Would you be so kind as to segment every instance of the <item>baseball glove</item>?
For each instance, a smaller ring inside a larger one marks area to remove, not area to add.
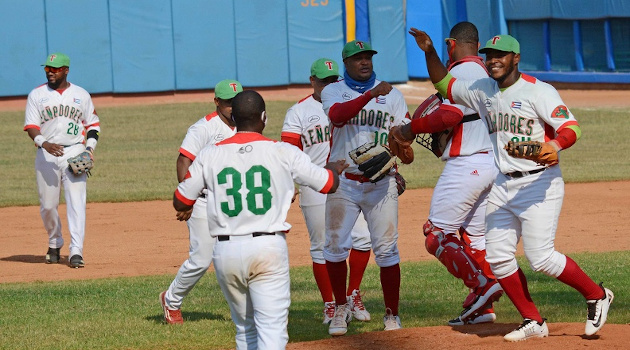
[[[551,144],[537,141],[523,141],[519,142],[509,141],[504,148],[511,157],[519,158],[531,160],[541,165],[545,165],[549,166],[558,164],[558,154],[555,148]]]
[[[406,188],[406,181],[402,175],[398,172],[396,172],[394,176],[396,181],[397,186],[398,196],[402,195]]]
[[[94,167],[93,156],[89,151],[85,151],[80,154],[76,156],[72,157],[68,159],[69,169],[76,175],[82,175],[84,172],[88,177],[91,175],[90,170]]]
[[[408,141],[403,135],[401,131],[402,126],[395,126],[390,129],[388,136],[388,144],[390,149],[392,153],[400,159],[403,164],[409,164],[413,162],[414,158],[414,152],[411,146],[413,139]]]
[[[441,157],[453,133],[453,128],[449,128],[440,132],[429,134],[418,134],[416,138],[416,142],[436,155],[438,158]],[[414,113],[412,119],[423,118],[439,109],[442,104],[442,98],[440,94],[436,93],[436,94],[431,95],[424,101],[418,107]]]
[[[396,162],[396,158],[387,147],[369,142],[349,152],[349,155],[354,162],[358,165],[359,170],[363,172],[363,176],[370,178],[370,181],[374,183],[384,178],[389,172]]]

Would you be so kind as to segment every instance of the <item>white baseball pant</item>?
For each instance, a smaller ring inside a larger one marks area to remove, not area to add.
[[[540,271],[552,277],[558,277],[562,272],[566,264],[566,257],[555,250],[554,243],[559,216],[563,202],[564,186],[560,168],[556,165],[549,168],[542,172],[518,178],[512,178],[499,173],[488,198],[486,225],[488,230],[486,236],[486,258],[491,267],[493,272],[498,279],[508,277],[517,271],[518,267],[515,257],[518,242],[522,237],[524,252],[526,257],[534,271]]]
[[[165,296],[165,301],[167,306],[173,309],[180,309],[184,298],[186,297],[196,284],[205,274],[212,262],[212,255],[216,239],[211,236],[208,224],[207,213],[207,200],[204,198],[200,198],[194,203],[192,215],[186,222],[189,232],[189,258],[183,263],[171,284],[167,290]]]
[[[231,310],[231,316],[236,326],[236,350],[255,349],[284,349],[288,341],[288,333],[287,329],[290,300],[290,285],[288,251],[285,235],[280,232],[273,236],[230,236],[230,241],[217,241],[214,251],[213,261],[218,282]]]
[[[74,175],[68,167],[68,159],[81,153],[86,149],[82,143],[64,148],[64,156],[56,157],[50,154],[42,148],[38,148],[35,160],[36,178],[40,203],[40,214],[49,237],[49,247],[60,248],[65,244],[62,235],[62,226],[58,211],[60,199],[60,185],[63,185],[67,211],[68,227],[71,239],[69,248],[70,256],[77,255],[83,256],[83,247],[85,235],[86,215],[86,174]]]

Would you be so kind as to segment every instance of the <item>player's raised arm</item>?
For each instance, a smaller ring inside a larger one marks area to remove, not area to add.
[[[425,56],[427,67],[431,81],[435,84],[441,81],[448,73],[447,69],[442,63],[434,47],[431,39],[427,33],[418,29],[412,27],[408,33],[414,37],[419,48],[425,52]]]

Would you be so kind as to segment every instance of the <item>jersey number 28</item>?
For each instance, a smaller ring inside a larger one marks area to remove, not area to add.
[[[245,174],[245,186],[248,191],[245,197],[247,206],[247,210],[256,215],[264,215],[271,207],[272,194],[269,190],[270,186],[270,171],[261,165],[254,165]],[[228,183],[228,177],[231,177],[232,183],[232,187],[226,188],[226,195],[233,197],[233,206],[231,209],[229,201],[221,202],[221,210],[230,217],[238,216],[243,211],[243,199],[241,193],[239,192],[243,185],[243,180],[242,175],[236,168],[228,167],[222,170],[218,175],[218,184],[223,185]]]

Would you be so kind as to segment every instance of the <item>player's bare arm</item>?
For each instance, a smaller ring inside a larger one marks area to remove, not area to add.
[[[60,145],[46,141],[44,141],[41,146],[44,149],[50,154],[56,157],[60,157],[63,156],[64,152],[64,147]],[[41,136],[41,133],[38,129],[34,128],[29,128],[27,131],[28,135],[35,141],[36,136]]]
[[[333,184],[329,192],[327,193],[334,193],[338,187],[339,183],[339,178],[338,176],[350,165],[345,162],[345,159],[340,160],[331,162],[329,162],[323,167],[331,171],[333,175]]]
[[[425,56],[427,67],[431,80],[434,84],[439,82],[446,76],[448,72],[446,68],[442,63],[434,47],[431,39],[427,33],[418,29],[412,27],[408,33],[414,37],[419,48],[425,52]]]
[[[183,181],[188,170],[193,161],[191,159],[180,153],[177,160],[177,173],[178,183]],[[177,211],[176,216],[177,220],[181,221],[185,221],[189,219],[192,213],[192,208],[185,211]]]
[[[387,82],[383,81],[382,81],[372,89],[370,91],[372,98],[378,97],[379,96],[383,96],[389,94],[392,90],[393,88],[391,84]]]

